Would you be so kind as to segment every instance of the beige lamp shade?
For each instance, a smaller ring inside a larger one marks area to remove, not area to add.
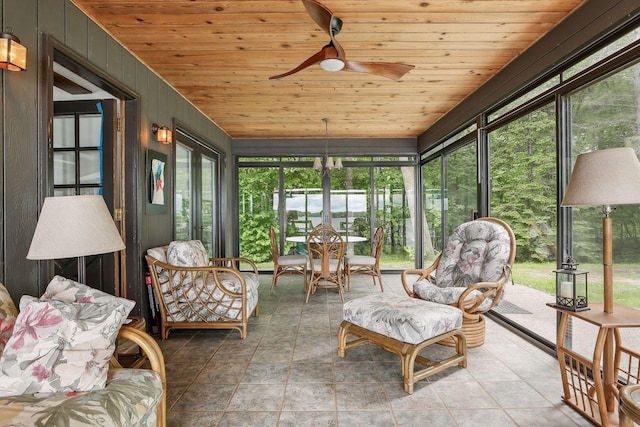
[[[561,206],[596,205],[611,205],[640,203],[640,163],[633,149],[627,147],[600,150],[578,155]]]
[[[27,257],[33,260],[58,259],[101,254],[123,250],[125,246],[102,196],[87,195],[79,196],[49,197],[45,199]]]

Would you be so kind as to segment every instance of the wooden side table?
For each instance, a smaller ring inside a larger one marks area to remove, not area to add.
[[[116,343],[115,357],[122,367],[129,368],[139,368],[143,366],[148,359],[143,355],[138,346],[131,341],[119,338]],[[141,331],[146,331],[146,322],[144,317],[129,317],[123,325],[132,327]]]
[[[627,379],[638,380],[631,371],[631,361],[636,361],[632,366],[637,366],[640,354],[627,348],[623,347],[619,328],[640,327],[640,311],[627,307],[614,305],[613,313],[605,313],[603,303],[593,303],[589,305],[590,310],[577,312],[563,309],[553,304],[546,304],[561,313],[557,339],[558,358],[563,384],[563,401],[597,425],[609,426],[611,418],[615,419],[617,415],[616,411],[618,374],[626,374]],[[597,326],[599,329],[592,360],[589,360],[564,346],[568,321],[570,317],[582,320]],[[631,359],[626,369],[621,369],[619,365],[623,353]],[[599,372],[602,360],[602,374]],[[589,372],[593,373],[590,379]]]

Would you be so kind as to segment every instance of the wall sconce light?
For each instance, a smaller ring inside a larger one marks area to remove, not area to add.
[[[0,68],[6,69],[12,71],[21,71],[26,70],[26,59],[27,49],[20,44],[20,39],[13,35],[12,30],[8,28],[7,32],[0,32]]]
[[[164,144],[172,144],[172,131],[168,127],[164,126],[158,126],[155,122],[152,126],[152,131],[156,136],[157,142]]]

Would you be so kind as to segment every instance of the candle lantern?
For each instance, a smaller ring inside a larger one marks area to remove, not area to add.
[[[589,310],[587,294],[587,271],[582,271],[577,269],[578,263],[572,257],[568,257],[566,261],[561,264],[562,269],[553,271],[556,275],[556,304],[559,308],[563,308],[574,311],[580,311]]]

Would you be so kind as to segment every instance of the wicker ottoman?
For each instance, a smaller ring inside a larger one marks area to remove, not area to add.
[[[413,385],[419,381],[455,365],[466,368],[467,358],[467,349],[465,337],[461,330],[462,320],[462,313],[459,309],[410,297],[385,293],[359,298],[346,302],[343,307],[343,319],[338,332],[338,357],[344,357],[347,349],[366,343],[372,343],[400,356],[402,364],[402,373],[405,391],[413,394]],[[447,338],[455,339],[455,354],[443,360],[432,361],[417,354],[424,348]],[[416,372],[414,367],[415,361],[425,367]],[[347,342],[347,335],[355,337],[352,341]]]

